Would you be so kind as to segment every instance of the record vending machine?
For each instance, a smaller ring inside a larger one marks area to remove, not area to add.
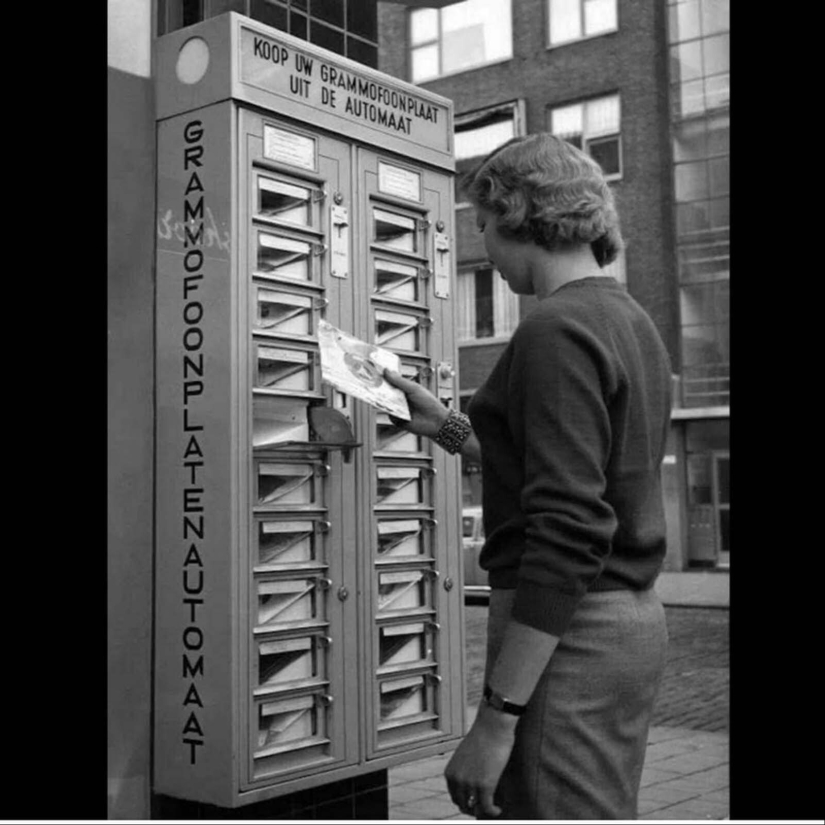
[[[159,38],[157,52],[158,244],[156,258],[156,516],[154,790],[175,797],[232,808],[450,750],[464,733],[460,460],[396,426],[391,417],[321,382],[318,331],[321,321],[398,355],[403,373],[427,387],[447,405],[458,403],[454,316],[452,102],[231,12]]]

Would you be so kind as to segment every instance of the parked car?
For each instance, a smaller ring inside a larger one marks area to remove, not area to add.
[[[464,598],[489,597],[488,574],[478,565],[478,557],[484,543],[484,534],[482,516],[482,508],[478,506],[464,507],[462,514],[462,528],[464,563]]]

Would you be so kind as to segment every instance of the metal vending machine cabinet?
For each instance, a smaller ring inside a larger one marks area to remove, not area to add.
[[[154,734],[154,791],[231,808],[450,750],[464,733],[464,707],[459,460],[394,426],[389,418],[321,383],[317,326],[320,319],[399,354],[404,372],[452,404],[456,396],[453,291],[452,103],[232,12],[164,36],[157,43],[158,246],[157,251],[156,622]],[[340,420],[335,435],[318,425],[324,407]]]

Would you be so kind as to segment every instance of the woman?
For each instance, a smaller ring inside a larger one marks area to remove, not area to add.
[[[650,318],[618,282],[601,269],[615,259],[622,243],[612,193],[596,163],[573,146],[547,133],[512,139],[488,156],[465,183],[489,257],[515,294],[537,296],[538,304],[521,322],[493,371],[471,400],[468,417],[445,408],[429,391],[391,371],[386,378],[406,393],[412,416],[406,427],[482,464],[485,544],[479,560],[491,583],[485,694],[473,725],[444,771],[452,798],[464,813],[509,819],[634,819],[652,708],[664,666],[667,640],[664,611],[652,587],[665,553],[665,528],[659,475],[669,423],[671,373],[667,353]]]

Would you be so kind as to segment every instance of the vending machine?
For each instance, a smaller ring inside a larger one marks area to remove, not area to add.
[[[318,329],[321,320],[399,355],[403,374],[429,388],[448,406],[457,402],[454,312],[452,102],[231,12],[164,36],[157,43],[158,241],[156,259],[156,542],[153,783],[156,793],[232,808],[451,750],[464,733],[463,637],[459,459],[396,426],[392,418],[320,381]]]

